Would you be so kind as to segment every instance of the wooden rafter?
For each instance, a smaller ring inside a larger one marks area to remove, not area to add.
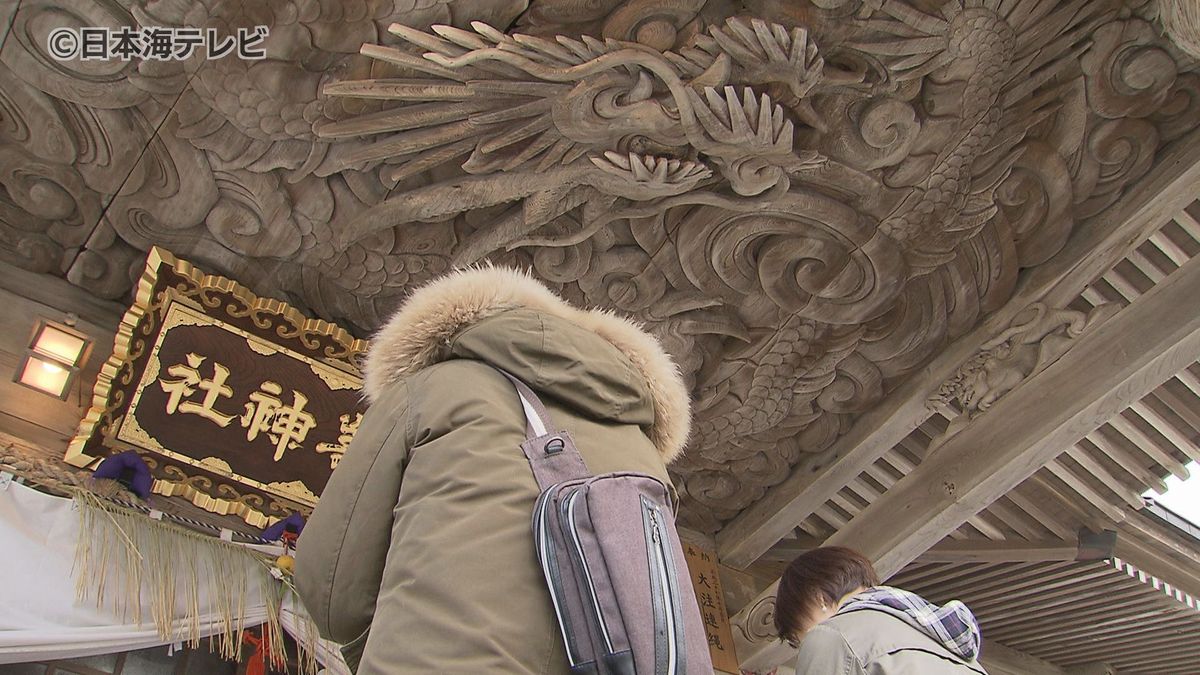
[[[1174,311],[1200,294],[1200,258],[1192,260],[1093,332],[1086,334],[1058,361],[1028,381],[971,422],[824,543],[855,546],[874,560],[882,576],[893,574],[1001,496],[1005,495],[1067,448],[1200,358],[1200,314]],[[751,659],[769,661],[782,655],[748,645]],[[773,585],[748,607],[757,607],[776,590]],[[1045,406],[1047,399],[1063,402],[1057,406]],[[734,622],[747,620],[745,609]]]
[[[894,573],[953,529],[1025,479],[1061,452],[1200,357],[1200,314],[1176,311],[1200,295],[1200,260],[1193,260],[1108,322],[1080,339],[1073,349],[947,441],[945,445],[827,542],[853,544],[873,558],[882,575]],[[1047,399],[1062,402],[1056,406],[1045,406]]]
[[[1116,538],[1113,532],[1098,534],[1082,531],[1076,540],[997,540],[987,539],[949,540],[940,542],[916,558],[916,563],[1014,562],[1041,562],[1103,559],[1114,555]],[[804,552],[821,545],[820,541],[810,538],[785,539],[771,548],[760,560],[765,561],[788,562]]]

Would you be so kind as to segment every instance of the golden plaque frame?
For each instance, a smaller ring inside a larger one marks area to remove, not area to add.
[[[308,317],[282,301],[260,297],[228,278],[206,274],[157,246],[149,252],[146,267],[138,283],[135,300],[118,326],[113,352],[100,371],[93,392],[93,401],[63,459],[74,466],[89,467],[115,451],[136,450],[152,469],[154,494],[183,498],[213,513],[238,516],[253,526],[262,527],[294,511],[309,512],[319,496],[310,484],[324,482],[328,475],[313,475],[311,452],[305,455],[308,476],[290,475],[278,456],[291,452],[282,441],[272,466],[256,456],[260,476],[243,475],[225,459],[182,450],[147,430],[147,418],[161,429],[207,423],[195,415],[176,415],[166,422],[162,410],[141,413],[144,395],[161,397],[168,386],[157,379],[168,366],[158,358],[169,330],[200,330],[245,347],[239,359],[275,359],[266,371],[272,386],[282,391],[299,386],[279,372],[278,363],[291,364],[291,371],[319,390],[312,409],[328,416],[341,411],[342,428],[330,430],[328,421],[321,426],[327,440],[337,440],[343,448],[353,431],[346,426],[348,417],[361,412],[361,362],[368,344],[335,324]],[[242,433],[225,419],[226,429],[210,424],[212,433]],[[239,418],[243,427],[250,424],[251,405],[245,404],[247,411]],[[234,418],[239,409],[227,409],[222,418]],[[323,453],[336,443],[321,443]],[[214,443],[226,448],[229,439]],[[341,456],[333,453],[332,465]]]

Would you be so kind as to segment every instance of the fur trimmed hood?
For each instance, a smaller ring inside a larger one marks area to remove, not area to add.
[[[602,338],[622,353],[644,380],[653,404],[655,420],[648,430],[649,437],[665,461],[670,462],[682,452],[690,427],[690,402],[686,388],[676,366],[656,339],[633,322],[607,311],[578,309],[570,305],[528,274],[517,270],[488,266],[453,272],[416,290],[374,337],[364,366],[364,390],[368,401],[375,401],[386,386],[406,376],[450,357],[449,347],[453,338],[462,330],[507,310],[529,309],[568,321]]]

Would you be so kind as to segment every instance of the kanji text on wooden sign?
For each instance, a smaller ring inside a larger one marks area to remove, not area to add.
[[[259,298],[229,279],[206,275],[157,248],[151,254],[134,306],[126,313],[112,356],[97,382],[93,406],[68,451],[66,460],[82,467],[111,452],[136,448],[153,470],[156,494],[185,497],[201,507],[218,513],[239,515],[255,526],[314,506],[332,470],[336,467],[362,419],[361,378],[356,361],[367,345],[334,325],[305,317],[280,301]]]
[[[733,638],[718,571],[717,557],[715,552],[691,542],[684,541],[683,546],[686,560],[698,604],[700,609],[714,667],[718,672],[739,673],[738,661],[734,649]]]

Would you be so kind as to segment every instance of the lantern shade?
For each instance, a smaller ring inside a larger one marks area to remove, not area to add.
[[[84,334],[67,326],[42,319],[39,323],[30,344],[30,348],[37,353],[51,358],[71,368],[81,367],[88,354],[92,341]]]
[[[66,398],[76,370],[53,360],[42,356],[36,353],[30,352],[23,361],[16,378],[16,382],[61,399]]]
[[[31,346],[37,352],[53,358],[62,363],[70,364],[74,368],[78,368],[84,357],[84,352],[91,340],[73,330],[68,333],[64,328],[49,322],[42,322]]]
[[[13,381],[61,399],[66,399],[76,375],[89,356],[92,342],[88,336],[68,326],[41,318],[35,329],[28,348],[15,374]]]

